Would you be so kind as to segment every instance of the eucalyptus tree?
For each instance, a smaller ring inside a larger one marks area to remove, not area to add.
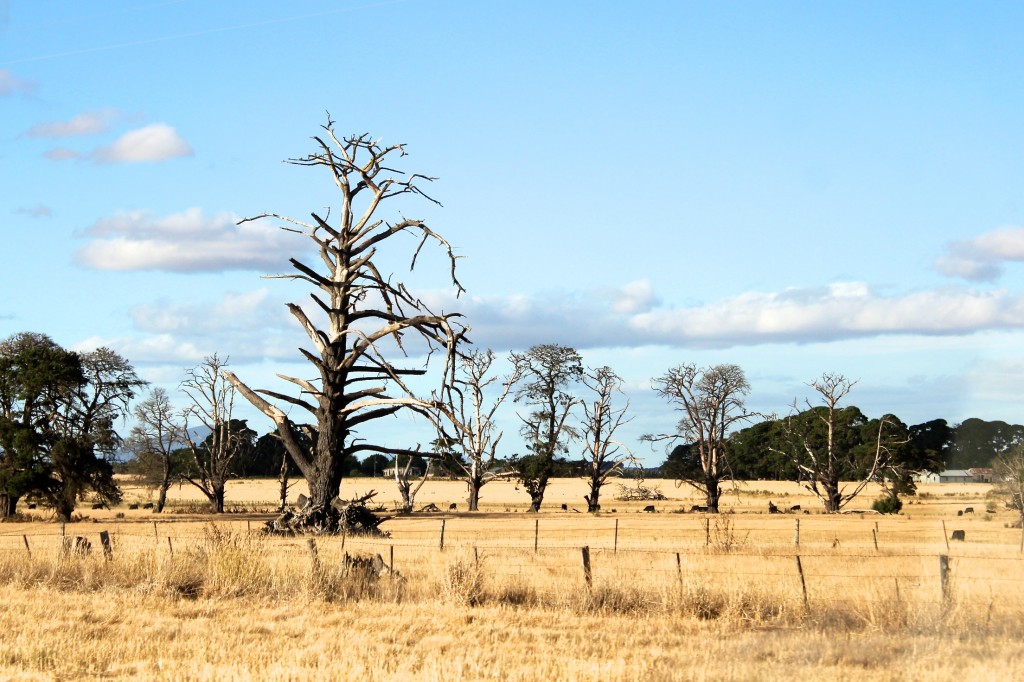
[[[495,416],[524,372],[523,363],[514,363],[510,373],[502,376],[492,372],[495,356],[491,349],[470,351],[460,357],[455,378],[446,389],[445,409],[438,413],[439,435],[435,443],[437,451],[452,454],[444,459],[450,467],[457,469],[467,486],[467,506],[469,511],[478,511],[481,488],[489,482],[512,475],[512,471],[494,471],[497,459],[497,449],[504,433],[497,429]]]
[[[700,367],[694,364],[683,364],[670,369],[663,375],[653,380],[654,390],[682,413],[675,434],[645,435],[644,440],[677,442],[681,440],[686,449],[675,470],[676,479],[687,483],[705,495],[708,512],[718,513],[721,494],[721,483],[731,477],[728,436],[735,426],[754,417],[745,407],[745,398],[749,393],[750,387],[741,368],[734,364],[722,364],[709,367]]]
[[[549,480],[555,472],[555,460],[558,455],[568,451],[569,442],[579,438],[579,430],[569,421],[580,401],[570,390],[584,377],[581,357],[575,349],[557,344],[534,345],[526,353],[512,354],[512,359],[521,377],[514,399],[534,409],[525,416],[520,415],[522,435],[531,454],[515,459],[516,475],[531,497],[530,512],[539,512]]]
[[[588,369],[582,376],[581,381],[588,390],[588,399],[581,401],[583,413],[581,424],[581,432],[584,445],[584,463],[586,468],[589,494],[585,496],[589,513],[600,511],[600,491],[611,476],[620,475],[625,462],[634,460],[632,454],[627,447],[616,439],[615,435],[620,426],[631,420],[625,417],[628,409],[628,400],[621,408],[615,405],[615,395],[621,393],[622,380],[610,367],[605,366],[595,369]]]
[[[270,212],[245,220],[276,219],[283,229],[305,236],[318,260],[289,259],[294,272],[276,276],[310,285],[310,309],[289,302],[288,309],[307,336],[312,349],[298,349],[315,374],[313,379],[279,375],[299,390],[298,395],[267,389],[252,389],[232,373],[226,375],[248,401],[274,421],[279,437],[309,484],[311,504],[327,506],[338,493],[349,457],[370,454],[413,455],[414,449],[388,446],[358,438],[359,428],[404,411],[435,423],[438,406],[443,404],[443,387],[453,377],[458,346],[467,334],[456,313],[433,312],[423,300],[381,268],[384,253],[398,247],[402,236],[413,235],[410,271],[427,243],[439,248],[448,261],[450,281],[459,295],[463,290],[455,275],[456,258],[449,243],[422,220],[400,215],[390,223],[381,216],[384,207],[400,197],[433,199],[420,187],[434,178],[397,169],[395,163],[406,154],[404,144],[385,146],[367,134],[340,136],[329,117],[321,135],[314,137],[315,151],[288,163],[324,171],[339,192],[338,211],[312,212],[310,220],[299,220]],[[401,358],[425,357],[420,366],[400,366]],[[309,433],[308,448],[298,436]]]

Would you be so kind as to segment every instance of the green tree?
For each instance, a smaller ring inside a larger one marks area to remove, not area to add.
[[[568,443],[579,436],[579,431],[568,422],[579,401],[569,390],[583,377],[582,359],[575,349],[555,344],[535,345],[523,354],[512,353],[513,363],[522,380],[516,391],[515,400],[535,408],[526,416],[519,415],[522,422],[521,433],[531,454],[515,459],[516,476],[532,498],[529,512],[539,512],[549,480],[554,474],[556,457],[568,451]]]

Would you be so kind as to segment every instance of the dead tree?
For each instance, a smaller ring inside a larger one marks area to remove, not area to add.
[[[133,412],[136,422],[127,439],[128,448],[134,455],[136,469],[148,487],[157,489],[157,500],[153,508],[154,513],[161,513],[166,503],[167,493],[173,478],[181,473],[180,463],[175,461],[175,451],[185,444],[184,430],[177,420],[178,415],[164,389],[158,387],[152,389],[146,399],[136,405]]]
[[[406,153],[403,145],[384,146],[367,134],[339,138],[329,117],[322,136],[315,136],[316,152],[288,163],[327,171],[340,193],[340,208],[334,215],[313,213],[309,222],[269,213],[245,220],[276,218],[285,230],[307,236],[320,259],[317,265],[290,258],[294,273],[274,276],[311,285],[311,313],[294,302],[287,307],[305,332],[314,350],[298,349],[316,373],[315,380],[278,375],[298,388],[299,396],[266,389],[253,390],[230,373],[227,377],[256,408],[272,419],[285,446],[308,483],[312,504],[326,507],[338,493],[347,456],[371,453],[414,455],[408,448],[392,448],[356,438],[357,428],[401,411],[411,412],[433,422],[446,383],[454,372],[457,347],[464,339],[466,328],[458,322],[459,314],[433,312],[403,284],[378,270],[378,249],[399,244],[397,237],[410,234],[419,242],[412,250],[411,269],[426,243],[438,245],[447,258],[456,294],[463,290],[455,276],[455,256],[449,244],[421,220],[402,217],[390,223],[377,216],[385,202],[408,195],[419,196],[435,202],[419,186],[433,179],[419,174],[406,175],[391,164]],[[435,388],[426,393],[409,383],[409,378],[427,374],[429,367],[437,371]],[[304,413],[313,422],[308,430],[317,436],[308,448],[295,436],[303,426],[298,420]],[[428,358],[421,367],[400,367],[394,359],[414,355]],[[428,361],[440,354],[440,368]],[[289,414],[290,408],[300,408],[299,418]],[[266,399],[288,406],[284,410]]]
[[[493,350],[473,350],[461,357],[456,377],[447,389],[448,396],[445,402],[449,414],[438,414],[438,422],[442,427],[436,442],[444,445],[447,451],[456,452],[462,456],[448,458],[459,471],[467,486],[467,507],[470,512],[478,511],[481,488],[488,482],[514,475],[513,471],[494,471],[498,446],[504,433],[496,430],[494,416],[523,374],[521,366],[515,363],[511,373],[504,377],[491,374],[494,358]],[[497,393],[490,400],[487,394],[496,389]]]
[[[414,458],[406,455],[404,465],[399,464],[400,456],[396,456],[393,465],[393,470],[395,481],[402,499],[401,512],[407,514],[413,512],[416,496],[429,476],[432,461],[428,459],[423,472],[418,481],[412,477]]]
[[[242,431],[246,422],[232,419],[236,390],[226,377],[227,359],[223,360],[215,353],[197,366],[188,370],[180,388],[188,396],[190,403],[183,411],[183,436],[193,460],[191,467],[184,472],[183,478],[196,487],[207,497],[214,513],[223,513],[226,487],[232,462],[245,443]],[[196,429],[200,427],[209,434],[202,443],[197,443],[192,436]]]
[[[586,371],[580,381],[591,391],[591,402],[583,401],[582,438],[585,444],[584,457],[588,471],[589,495],[585,496],[589,512],[594,513],[600,510],[600,491],[610,477],[620,475],[625,462],[634,461],[632,454],[624,445],[614,439],[615,433],[622,424],[631,420],[624,418],[629,404],[617,409],[613,402],[616,393],[621,391],[622,379],[606,366]]]
[[[728,433],[737,423],[751,419],[753,415],[746,410],[744,401],[750,387],[741,368],[733,364],[723,364],[705,368],[690,364],[683,364],[669,370],[666,374],[653,380],[655,391],[683,413],[675,434],[645,435],[642,439],[652,441],[683,441],[683,445],[674,451],[673,473],[677,479],[690,485],[705,495],[709,512],[718,513],[722,482],[731,477],[728,456]]]
[[[850,427],[846,418],[847,410],[860,414],[856,408],[840,408],[839,404],[857,383],[838,373],[824,373],[821,378],[807,384],[821,395],[824,405],[814,407],[805,400],[808,410],[798,415],[792,415],[783,422],[790,441],[788,454],[799,472],[799,483],[821,501],[826,512],[833,513],[838,512],[871,482],[878,479],[892,457],[894,446],[905,444],[906,440],[894,442],[889,439],[887,427],[892,425],[894,418],[888,415],[879,420],[877,435],[866,457],[847,444],[841,433]],[[842,486],[840,482],[856,475],[858,479],[850,486]]]

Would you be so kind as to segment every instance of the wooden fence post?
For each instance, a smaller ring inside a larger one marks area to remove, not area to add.
[[[585,582],[589,592],[592,588],[592,574],[590,558],[590,549],[588,545],[581,548]]]
[[[169,535],[167,538],[170,553],[172,556],[174,552],[172,540],[172,537]]]
[[[877,530],[878,529],[873,529],[872,532],[873,539],[874,545],[875,550],[878,551]]]
[[[103,549],[104,555],[107,560],[112,560],[113,557],[112,552],[112,548],[109,533],[104,530],[99,533],[100,541]]]
[[[704,521],[705,537],[705,546],[710,546],[710,521],[707,517],[702,521]]]
[[[445,519],[441,519],[440,531],[439,542],[439,547],[440,551],[444,551],[444,546],[445,524],[446,523]]]
[[[390,543],[389,548],[389,574],[394,575],[394,545]]]
[[[939,565],[940,581],[942,593],[943,607],[947,606],[951,596],[951,592],[949,578],[949,560],[948,555],[939,555]]]
[[[535,520],[534,546],[534,552],[537,553],[538,549],[539,539],[539,518]]]
[[[805,612],[809,610],[809,604],[806,583],[800,556],[798,554],[795,556],[797,569],[800,581]]]
[[[155,521],[153,522],[154,532],[154,538],[156,542],[159,542],[158,529],[157,522]]]
[[[23,539],[26,549],[29,558],[31,558],[31,549],[27,537],[28,536],[23,534]]]
[[[795,519],[794,538],[794,545],[799,547],[800,541],[800,519]]]
[[[682,587],[683,581],[681,566],[681,560],[680,553],[676,551],[675,555],[676,559],[677,571],[677,576],[680,587]]]
[[[613,553],[617,554],[618,538],[619,524],[619,520],[617,517],[615,520],[614,538]]]
[[[949,541],[945,523],[943,519],[942,522],[943,535],[947,551],[949,551]]]

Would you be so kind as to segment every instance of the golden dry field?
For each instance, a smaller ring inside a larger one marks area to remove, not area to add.
[[[258,531],[276,504],[276,481],[238,481],[229,486],[228,513],[218,518],[202,513],[202,499],[188,488],[172,489],[171,507],[161,516],[126,504],[147,501],[147,492],[124,481],[125,505],[111,510],[81,509],[82,519],[62,527],[42,514],[0,526],[0,679],[35,679],[652,680],[963,680],[1024,679],[1024,571],[1020,530],[1008,527],[1016,517],[981,484],[923,485],[898,516],[820,514],[820,505],[792,483],[742,483],[724,499],[723,514],[679,513],[702,501],[668,482],[653,481],[669,499],[653,503],[658,513],[642,512],[648,502],[617,502],[615,484],[606,488],[600,515],[583,514],[583,481],[557,480],[551,485],[542,514],[525,514],[529,499],[514,483],[496,482],[484,486],[481,512],[416,513],[387,519],[388,538],[340,537],[269,537]],[[429,480],[417,498],[417,505],[464,506],[464,484]],[[342,570],[344,554],[379,555],[396,573],[375,579]],[[374,501],[390,510],[398,498],[392,480],[349,479],[342,495],[379,491]],[[62,532],[91,542],[88,554],[62,553]],[[869,490],[850,507],[865,510],[879,491]],[[768,500],[785,509],[800,504],[800,512],[768,515]],[[101,550],[100,531],[110,534],[110,557]],[[953,530],[964,530],[965,541],[949,541]]]

